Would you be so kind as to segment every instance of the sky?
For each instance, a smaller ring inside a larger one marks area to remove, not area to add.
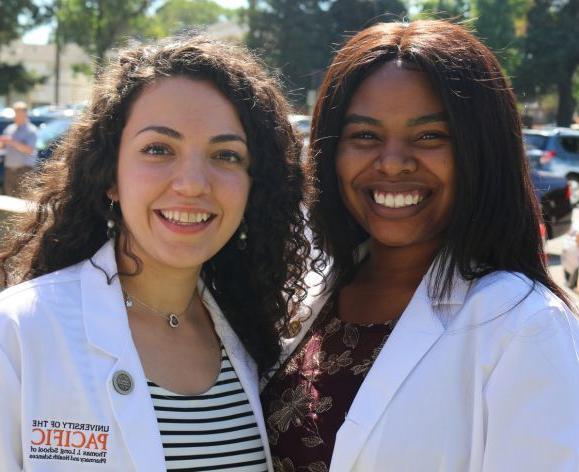
[[[42,26],[34,29],[25,34],[22,39],[24,43],[31,44],[46,44],[49,39],[51,28],[50,26]],[[224,7],[230,8],[247,7],[247,0],[213,0],[218,4]]]

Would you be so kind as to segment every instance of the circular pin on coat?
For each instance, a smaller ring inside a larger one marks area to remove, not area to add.
[[[113,386],[117,393],[124,395],[131,393],[134,387],[134,383],[132,377],[127,371],[119,370],[113,374],[112,382]]]

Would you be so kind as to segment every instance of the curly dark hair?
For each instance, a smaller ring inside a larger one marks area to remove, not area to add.
[[[236,109],[248,138],[248,148],[252,157],[250,169],[252,184],[245,214],[248,238],[246,250],[239,251],[234,237],[211,259],[204,264],[201,274],[233,328],[262,371],[274,363],[280,352],[278,329],[293,315],[305,293],[302,283],[310,244],[305,236],[305,219],[301,206],[308,198],[309,179],[300,162],[301,141],[288,120],[289,108],[274,77],[268,74],[260,62],[244,48],[211,40],[199,34],[188,33],[149,45],[135,45],[122,51],[98,77],[90,104],[46,163],[27,182],[27,196],[35,205],[34,210],[17,218],[5,243],[6,250],[0,254],[0,267],[4,272],[6,285],[16,283],[69,266],[92,256],[107,240],[106,221],[110,216],[106,193],[115,184],[120,138],[132,105],[146,86],[163,78],[177,76],[210,81],[229,99]],[[122,216],[117,209],[116,222],[122,227]]]
[[[345,114],[353,95],[364,79],[388,62],[398,61],[404,66],[424,72],[444,104],[448,117],[454,153],[455,177],[455,197],[452,214],[437,255],[438,266],[430,285],[431,295],[440,299],[450,292],[456,270],[467,280],[477,279],[493,271],[502,270],[523,273],[532,280],[542,283],[569,304],[568,296],[552,281],[547,271],[539,228],[541,219],[538,203],[533,191],[523,147],[520,120],[514,95],[493,53],[464,27],[442,20],[421,20],[408,23],[381,23],[365,29],[348,40],[337,53],[323,82],[313,116],[310,154],[320,195],[312,210],[312,222],[316,245],[322,247],[333,261],[328,286],[331,291],[346,283],[353,275],[355,269],[354,250],[368,236],[346,209],[339,192],[335,167],[335,156]],[[318,270],[328,262],[319,256],[315,263]]]

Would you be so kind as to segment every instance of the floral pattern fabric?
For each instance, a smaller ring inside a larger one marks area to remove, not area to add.
[[[344,322],[337,318],[334,304],[330,303],[322,312],[300,345],[270,381],[262,395],[262,399],[275,472],[328,472],[336,435],[362,382],[392,330],[394,323],[370,325],[363,325]]]

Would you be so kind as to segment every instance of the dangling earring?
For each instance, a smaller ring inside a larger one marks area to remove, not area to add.
[[[116,236],[117,231],[116,228],[116,223],[114,219],[113,220],[114,214],[114,200],[110,199],[109,212],[109,217],[107,220],[107,238],[110,240],[114,240]]]
[[[247,232],[248,230],[247,225],[244,218],[242,220],[238,229],[238,238],[236,244],[237,248],[242,251],[246,249],[247,247],[247,242],[248,236]]]

